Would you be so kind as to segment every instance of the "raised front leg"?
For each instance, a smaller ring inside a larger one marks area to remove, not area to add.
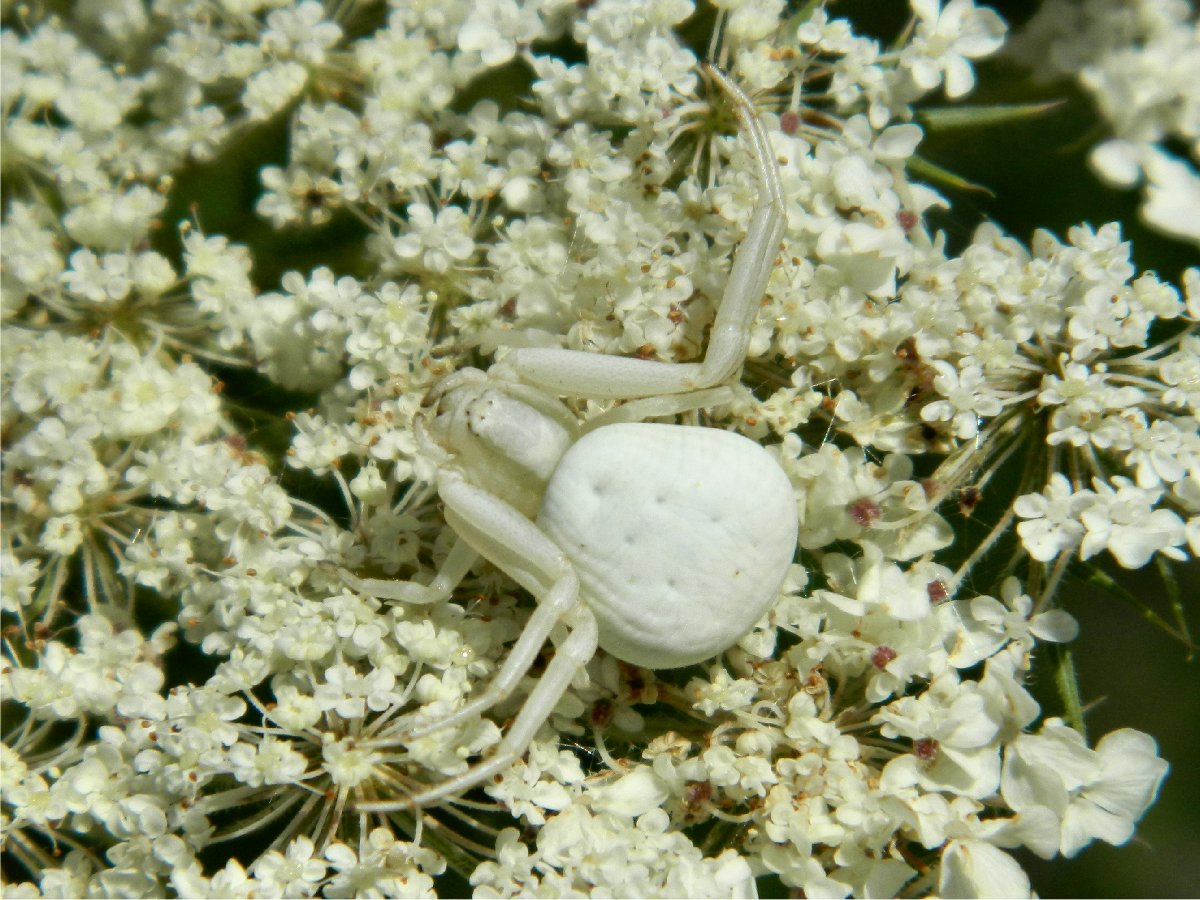
[[[703,362],[682,364],[602,355],[557,348],[518,348],[511,351],[502,363],[522,380],[562,396],[576,396],[597,399],[626,399],[687,392],[724,384],[735,378],[745,358],[754,318],[763,298],[786,225],[785,203],[778,168],[767,135],[746,94],[718,69],[705,67],[730,102],[759,167],[760,195],[745,236],[734,255],[730,275],[718,309]]]

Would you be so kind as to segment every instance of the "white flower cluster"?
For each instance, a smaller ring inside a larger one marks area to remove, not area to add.
[[[1200,51],[1200,21],[1190,0],[1051,0],[1043,5],[1007,50],[1044,80],[1071,76],[1093,100],[1110,134],[1091,149],[1089,161],[1099,176],[1110,185],[1127,189],[1142,184],[1142,217],[1151,228],[1200,246]]]
[[[1151,737],[1122,729],[1089,746],[1076,716],[1044,719],[1024,680],[1044,647],[1075,639],[1076,621],[1051,603],[1066,561],[1105,551],[1126,568],[1200,553],[1200,272],[1189,271],[1180,290],[1134,267],[1117,225],[1035,236],[1030,248],[986,224],[957,252],[926,226],[926,212],[947,202],[905,169],[922,137],[912,106],[934,90],[957,99],[974,86],[972,62],[1001,48],[1005,23],[974,0],[911,0],[912,27],[889,49],[821,9],[790,19],[781,0],[721,0],[719,56],[756,101],[780,169],[789,223],[751,341],[745,386],[709,420],[767,444],[796,488],[800,552],[772,612],[719,661],[662,678],[600,654],[563,699],[525,758],[485,788],[490,801],[383,817],[354,809],[454,775],[495,746],[535,676],[493,713],[395,747],[379,738],[396,720],[437,721],[491,679],[529,615],[527,596],[494,568],[479,565],[448,604],[388,604],[345,587],[344,572],[429,583],[453,544],[413,425],[428,391],[447,372],[499,358],[512,346],[553,346],[674,361],[699,359],[735,249],[758,200],[755,163],[680,33],[697,21],[691,0],[459,0],[388,7],[309,0],[89,0],[54,18],[6,5],[2,40],[5,170],[2,262],[4,731],[0,829],[11,896],[431,896],[449,868],[481,896],[750,896],[763,876],[810,895],[1028,895],[1030,883],[1009,849],[1073,856],[1094,839],[1125,843],[1167,772]],[[330,253],[268,285],[254,282],[268,252],[163,219],[176,178],[191,162],[220,158],[286,115],[289,148],[260,161],[256,216],[292,237],[352,233],[353,253]],[[987,541],[964,548],[944,510],[993,500],[992,476],[1018,458],[1026,473]],[[1016,531],[1021,577],[968,592],[999,536]]]

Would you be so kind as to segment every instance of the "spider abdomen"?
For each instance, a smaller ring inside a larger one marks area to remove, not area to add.
[[[756,443],[735,433],[708,428],[645,423],[608,424],[584,436],[564,454],[547,487],[537,523],[574,564],[584,598],[599,623],[599,646],[624,661],[652,668],[670,668],[692,664],[718,655],[747,633],[775,599],[794,554],[798,522],[792,485],[774,458]]]

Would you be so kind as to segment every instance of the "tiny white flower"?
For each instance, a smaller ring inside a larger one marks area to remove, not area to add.
[[[394,691],[395,677],[390,671],[378,669],[362,676],[350,665],[340,663],[325,670],[325,681],[318,685],[313,697],[323,710],[333,710],[345,718],[363,718],[368,710],[380,712],[398,701],[400,696]]]
[[[1134,569],[1145,565],[1156,552],[1178,558],[1181,554],[1176,548],[1185,541],[1184,522],[1174,511],[1154,507],[1162,492],[1141,489],[1125,477],[1114,476],[1111,485],[1096,481],[1095,501],[1079,512],[1079,520],[1085,531],[1080,548],[1080,556],[1085,559],[1106,548],[1124,568]]]
[[[326,873],[326,865],[322,860],[313,856],[315,848],[312,840],[305,836],[294,838],[282,853],[275,850],[268,851],[255,862],[251,870],[259,883],[258,891],[269,896],[288,897],[306,897],[314,895]]]
[[[513,0],[485,0],[475,5],[458,33],[458,48],[467,53],[479,53],[484,65],[491,67],[502,65],[513,57],[519,46],[526,46],[541,35],[542,28],[535,5],[519,5]]]
[[[69,555],[75,552],[83,542],[84,537],[80,521],[77,516],[71,515],[53,517],[47,520],[46,524],[39,538],[39,544],[46,552]]]
[[[425,203],[411,204],[407,210],[409,230],[392,242],[392,251],[402,261],[412,260],[416,266],[439,273],[445,272],[453,266],[468,260],[475,251],[475,243],[471,235],[472,226],[469,218],[460,208],[450,206],[439,209],[436,213]]]
[[[326,741],[322,747],[322,760],[324,768],[330,775],[333,783],[343,788],[353,787],[371,778],[379,761],[379,752],[367,748],[356,746],[352,739],[341,739],[334,741]]]
[[[589,792],[592,804],[597,811],[608,812],[623,816],[637,817],[662,805],[669,795],[666,786],[650,767],[641,766],[598,789]]]
[[[242,97],[242,103],[252,120],[265,120],[277,113],[301,93],[310,77],[306,68],[299,62],[287,60],[257,72],[248,79]]]
[[[930,90],[945,80],[946,96],[953,99],[968,93],[974,85],[974,74],[969,61],[989,55],[1001,47],[1007,26],[995,11],[987,7],[977,7],[973,0],[952,0],[942,9],[939,0],[909,0],[918,21],[913,41],[904,51],[901,58],[916,84],[924,90]]]
[[[968,602],[957,602],[951,609],[962,628],[950,657],[951,664],[959,668],[967,668],[994,655],[1000,647],[1011,641],[1027,651],[1032,649],[1036,640],[1067,643],[1077,636],[1079,627],[1075,619],[1063,610],[1050,610],[1031,616],[1034,600],[1021,591],[1020,583],[1014,578],[1008,578],[1002,586],[1003,603],[989,596],[976,597]]]
[[[1127,728],[1105,735],[1093,750],[1088,748],[1082,736],[1056,718],[1045,722],[1039,734],[1023,734],[1006,750],[1005,769],[1001,789],[1005,798],[1017,811],[1044,806],[1056,815],[1061,825],[1060,852],[1072,857],[1096,837],[1116,845],[1125,843],[1133,833],[1134,824],[1153,801],[1169,767],[1157,754],[1157,745],[1149,736]]]
[[[1086,528],[1077,520],[1082,511],[1093,502],[1091,492],[1074,493],[1066,476],[1055,472],[1042,493],[1024,495],[1014,500],[1013,509],[1024,520],[1017,525],[1017,531],[1025,547],[1035,560],[1046,561],[1052,559],[1061,552],[1079,546]]]

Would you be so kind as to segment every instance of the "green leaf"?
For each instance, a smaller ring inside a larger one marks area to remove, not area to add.
[[[1190,653],[1195,653],[1196,647],[1182,620],[1182,608],[1173,579],[1165,578],[1168,596],[1172,598],[1172,605],[1181,624],[1180,628],[1175,627],[1147,605],[1145,601],[1134,595],[1097,567],[1090,567],[1086,582],[1100,589],[1133,609],[1146,621],[1186,647]]]
[[[957,129],[998,126],[1021,122],[1044,115],[1064,105],[1067,101],[1063,98],[1039,103],[1017,104],[994,104],[979,106],[952,106],[920,109],[918,119],[931,131],[947,131]]]
[[[1163,581],[1165,590],[1178,630],[1178,637],[1189,647],[1189,660],[1195,655],[1195,644],[1191,636],[1185,614],[1185,610],[1177,579],[1170,563],[1163,556],[1158,555],[1155,560],[1157,569]]]
[[[918,155],[914,155],[907,161],[907,167],[911,174],[918,177],[956,190],[971,191],[985,194],[990,197],[995,197],[994,193],[987,187],[970,181]]]
[[[1055,682],[1064,710],[1063,718],[1081,734],[1086,736],[1083,709],[1079,688],[1077,671],[1074,664],[1072,652],[1065,645],[1053,644],[1052,649]]]

